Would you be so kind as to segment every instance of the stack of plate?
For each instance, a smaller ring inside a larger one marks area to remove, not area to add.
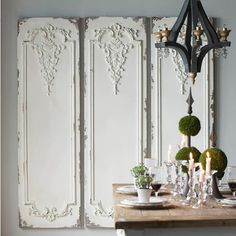
[[[225,206],[229,206],[234,207],[236,206],[236,198],[227,198],[220,200],[221,204]]]
[[[219,186],[219,191],[223,194],[231,194],[232,193],[228,185],[229,184],[223,184]]]
[[[169,206],[170,204],[166,199],[162,198],[151,197],[150,200],[151,201],[147,203],[139,202],[139,201],[137,197],[132,197],[134,198],[125,199],[120,202],[120,205],[124,207],[129,207],[141,209],[154,208],[161,208]]]
[[[136,195],[137,194],[137,190],[135,189],[134,185],[129,185],[125,186],[122,186],[117,188],[116,191],[117,193],[126,194],[132,194]]]

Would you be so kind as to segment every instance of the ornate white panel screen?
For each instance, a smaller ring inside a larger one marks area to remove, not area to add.
[[[182,60],[175,50],[169,50],[169,57],[167,52],[161,52],[155,48],[155,39],[153,33],[166,26],[171,28],[177,19],[172,17],[170,18],[153,18],[151,23],[152,37],[151,44],[152,76],[152,106],[152,140],[151,151],[152,157],[157,159],[158,164],[161,165],[167,158],[168,146],[172,144],[173,157],[178,150],[182,138],[180,133],[178,130],[178,123],[180,118],[187,115],[188,107],[186,102],[189,92],[190,85],[192,88],[193,97],[195,101],[193,105],[193,115],[196,115],[201,121],[201,131],[197,136],[192,138],[192,145],[197,147],[201,151],[210,146],[210,135],[213,134],[214,119],[213,92],[213,57],[210,53],[203,62],[202,71],[197,77],[194,87],[191,82],[187,77],[184,68]]]
[[[87,18],[85,22],[85,127],[85,205],[86,223],[88,227],[113,227],[112,190],[112,183],[121,182],[125,183],[133,181],[130,174],[131,167],[142,160],[145,154],[146,146],[146,113],[145,109],[146,93],[146,43],[145,18],[99,17],[101,18]]]
[[[70,19],[36,18],[21,20],[19,23],[18,46],[18,127],[19,155],[19,204],[20,226],[34,228],[80,227],[80,197],[79,146],[80,142],[79,125],[79,33],[77,20]]]

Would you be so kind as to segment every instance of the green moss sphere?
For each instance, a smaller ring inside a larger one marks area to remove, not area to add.
[[[181,149],[177,152],[175,159],[176,157],[176,160],[184,160],[188,161],[189,160],[189,156],[190,152],[193,154],[194,162],[198,162],[201,154],[199,150],[197,148],[193,147],[185,147]],[[182,169],[183,172],[187,173],[188,170],[186,166],[183,166]]]
[[[190,116],[186,116],[180,119],[179,124],[179,131],[183,134],[189,136],[196,136],[199,132],[201,128],[200,120],[195,116],[188,115]]]
[[[219,149],[215,148],[211,148],[206,150],[201,154],[200,159],[200,161],[204,169],[206,169],[206,161],[207,153],[208,151],[211,158],[211,169],[214,170],[218,171],[218,174],[222,174],[226,168],[228,162],[227,157],[223,151]]]

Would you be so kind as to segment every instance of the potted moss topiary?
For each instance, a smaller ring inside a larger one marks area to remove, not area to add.
[[[192,153],[194,160],[194,162],[198,162],[201,154],[199,150],[195,147],[184,147],[177,152],[176,157],[175,157],[177,161],[188,161],[189,159],[190,153]],[[184,185],[183,188],[183,195],[186,197],[188,193],[189,189],[188,180],[189,182],[188,167],[184,165],[182,165],[182,170],[186,175],[185,180],[186,180]]]
[[[217,148],[209,148],[202,153],[200,157],[200,162],[205,170],[206,168],[206,163],[207,153],[209,153],[209,155],[211,158],[211,170],[215,170],[216,172],[213,174],[212,179],[212,185],[213,195],[217,198],[223,198],[218,188],[217,182],[219,182],[217,180],[222,178],[228,162],[227,157],[223,151]]]
[[[179,131],[183,134],[187,136],[196,136],[199,132],[201,130],[201,126],[200,121],[196,116],[189,115],[180,119],[179,124]]]
[[[195,147],[185,147],[181,149],[177,152],[175,159],[176,158],[177,161],[181,161],[184,160],[188,161],[189,159],[190,152],[191,153],[193,154],[194,162],[198,162],[201,154],[199,150]],[[185,166],[183,166],[182,169],[183,172],[186,173],[188,172],[188,168]]]
[[[222,175],[226,168],[228,162],[227,157],[223,151],[217,148],[209,148],[202,153],[200,157],[200,161],[204,169],[206,169],[206,160],[207,154],[208,152],[211,158],[211,168],[212,170],[216,170],[218,173],[219,178]]]
[[[138,196],[139,202],[144,203],[148,203],[150,201],[150,197],[152,192],[152,189],[150,189],[151,183],[153,180],[154,179],[150,176],[145,174],[146,175],[141,175],[136,178],[136,183]]]

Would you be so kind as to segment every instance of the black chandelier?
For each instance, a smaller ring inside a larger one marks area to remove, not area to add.
[[[215,49],[224,48],[231,45],[231,42],[227,41],[227,39],[231,30],[229,30],[225,27],[216,31],[207,16],[204,10],[200,0],[185,0],[181,11],[174,25],[170,31],[167,27],[155,33],[157,42],[155,43],[156,48],[171,48],[176,50],[180,55],[184,63],[185,71],[188,75],[194,82],[198,72],[200,72],[203,60],[205,56],[211,49]],[[184,34],[184,38],[183,43],[178,42],[178,38],[180,34],[183,39],[183,35],[181,32],[183,25],[186,25],[186,30]],[[203,34],[206,38],[207,42],[202,43],[202,38]]]

